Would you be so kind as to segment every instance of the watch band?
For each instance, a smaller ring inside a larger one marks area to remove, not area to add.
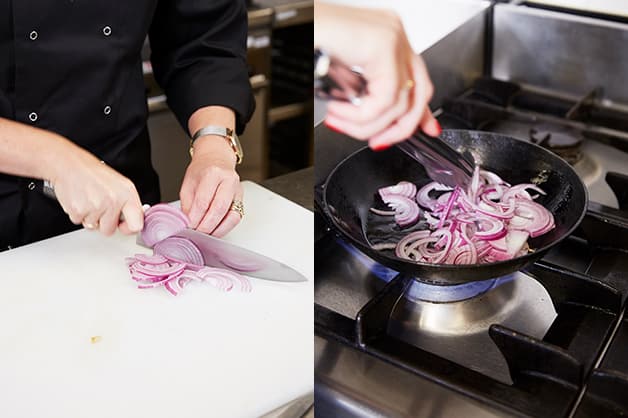
[[[198,130],[192,137],[190,141],[190,156],[193,156],[194,148],[194,142],[201,137],[211,135],[221,136],[225,138],[236,155],[236,164],[241,164],[243,157],[243,152],[237,137],[232,129],[221,126],[209,125],[211,126],[206,126]]]

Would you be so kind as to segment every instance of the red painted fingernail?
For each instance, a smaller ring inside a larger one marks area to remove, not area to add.
[[[438,120],[435,119],[435,123],[438,131],[437,135],[440,135],[442,132],[442,128]]]
[[[340,129],[334,126],[326,119],[325,122],[326,127],[333,131],[333,132],[342,133]]]
[[[389,148],[390,148],[391,144],[388,144],[384,143],[382,144],[377,144],[373,146],[372,147],[373,150],[377,152],[383,151]]]

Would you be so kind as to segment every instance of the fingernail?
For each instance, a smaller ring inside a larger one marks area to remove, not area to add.
[[[343,133],[338,128],[334,126],[326,119],[325,118],[325,123],[326,127],[333,131],[334,132],[339,133]]]
[[[436,134],[439,135],[442,133],[442,128],[438,120],[436,118],[435,120],[435,124],[437,128],[438,133]]]
[[[370,147],[375,151],[378,152],[383,151],[389,148],[390,148],[391,144],[383,143],[381,144],[376,144]]]

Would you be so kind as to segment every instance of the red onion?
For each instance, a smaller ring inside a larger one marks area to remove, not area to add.
[[[139,289],[149,289],[163,286],[172,295],[177,296],[188,283],[192,281],[206,282],[223,291],[237,290],[243,292],[250,292],[252,288],[249,279],[233,271],[217,268],[201,266],[195,266],[198,268],[191,268],[185,263],[170,260],[158,254],[154,255],[137,254],[135,257],[129,258],[130,263],[129,268],[132,279],[136,281]]]
[[[383,200],[386,204],[395,210],[394,219],[397,224],[402,227],[410,225],[414,223],[418,220],[420,213],[419,207],[415,201],[403,195],[391,194],[386,194]]]
[[[382,188],[379,189],[378,192],[383,201],[386,201],[386,197],[392,195],[400,195],[406,197],[410,199],[414,199],[417,193],[416,185],[410,182],[406,181],[402,181],[395,185]]]
[[[147,246],[152,247],[158,242],[163,240],[181,231],[189,226],[189,220],[185,214],[178,209],[167,204],[162,204],[153,205],[145,212],[144,227],[141,233],[142,240]]]
[[[437,199],[429,197],[431,192],[438,191],[451,191],[451,188],[442,184],[435,182],[431,182],[422,187],[418,192],[416,196],[416,200],[419,205],[425,208],[429,209],[433,209],[437,203]]]
[[[374,208],[370,208],[370,211],[378,215],[383,216],[393,216],[395,215],[395,211],[387,211]]]
[[[194,265],[204,265],[205,263],[201,252],[197,246],[189,239],[181,237],[169,237],[155,244],[153,253]]]
[[[471,264],[496,262],[522,256],[529,251],[528,238],[543,235],[556,227],[552,213],[532,199],[546,193],[536,185],[527,183],[512,186],[495,174],[476,167],[469,186],[466,192],[457,187],[452,189],[436,182],[427,183],[416,192],[416,203],[427,210],[421,212],[418,208],[409,216],[408,197],[395,193],[412,189],[404,182],[378,190],[384,202],[395,208],[395,221],[403,227],[424,218],[430,229],[412,232],[396,243],[395,254],[399,257],[419,262],[453,264]],[[392,243],[378,243],[374,249],[391,249]],[[403,212],[403,222],[398,220]],[[531,195],[528,191],[534,191],[536,195]]]

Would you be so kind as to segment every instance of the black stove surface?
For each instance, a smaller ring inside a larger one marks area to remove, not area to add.
[[[384,360],[421,378],[435,382],[446,390],[458,393],[504,411],[504,415],[597,417],[628,413],[628,370],[628,320],[624,320],[628,284],[628,177],[610,172],[605,179],[616,195],[621,209],[614,209],[592,202],[581,225],[575,233],[522,273],[541,284],[548,293],[556,315],[544,335],[533,336],[496,322],[486,327],[486,332],[503,357],[512,383],[506,383],[392,336],[389,327],[395,307],[416,281],[412,278],[397,274],[359,254],[329,230],[320,212],[316,213],[315,239],[315,330],[317,335]],[[508,83],[501,85],[499,89],[482,89],[492,80],[480,80],[477,89],[458,101],[454,100],[445,105],[439,119],[444,128],[476,129],[481,122],[513,119],[513,103],[520,108],[538,106],[540,99],[522,94],[521,89]],[[341,158],[361,145],[319,126],[316,130],[317,144],[316,177],[318,198],[323,180]],[[574,103],[558,100],[549,104],[543,102],[543,111],[563,116],[574,108]]]

